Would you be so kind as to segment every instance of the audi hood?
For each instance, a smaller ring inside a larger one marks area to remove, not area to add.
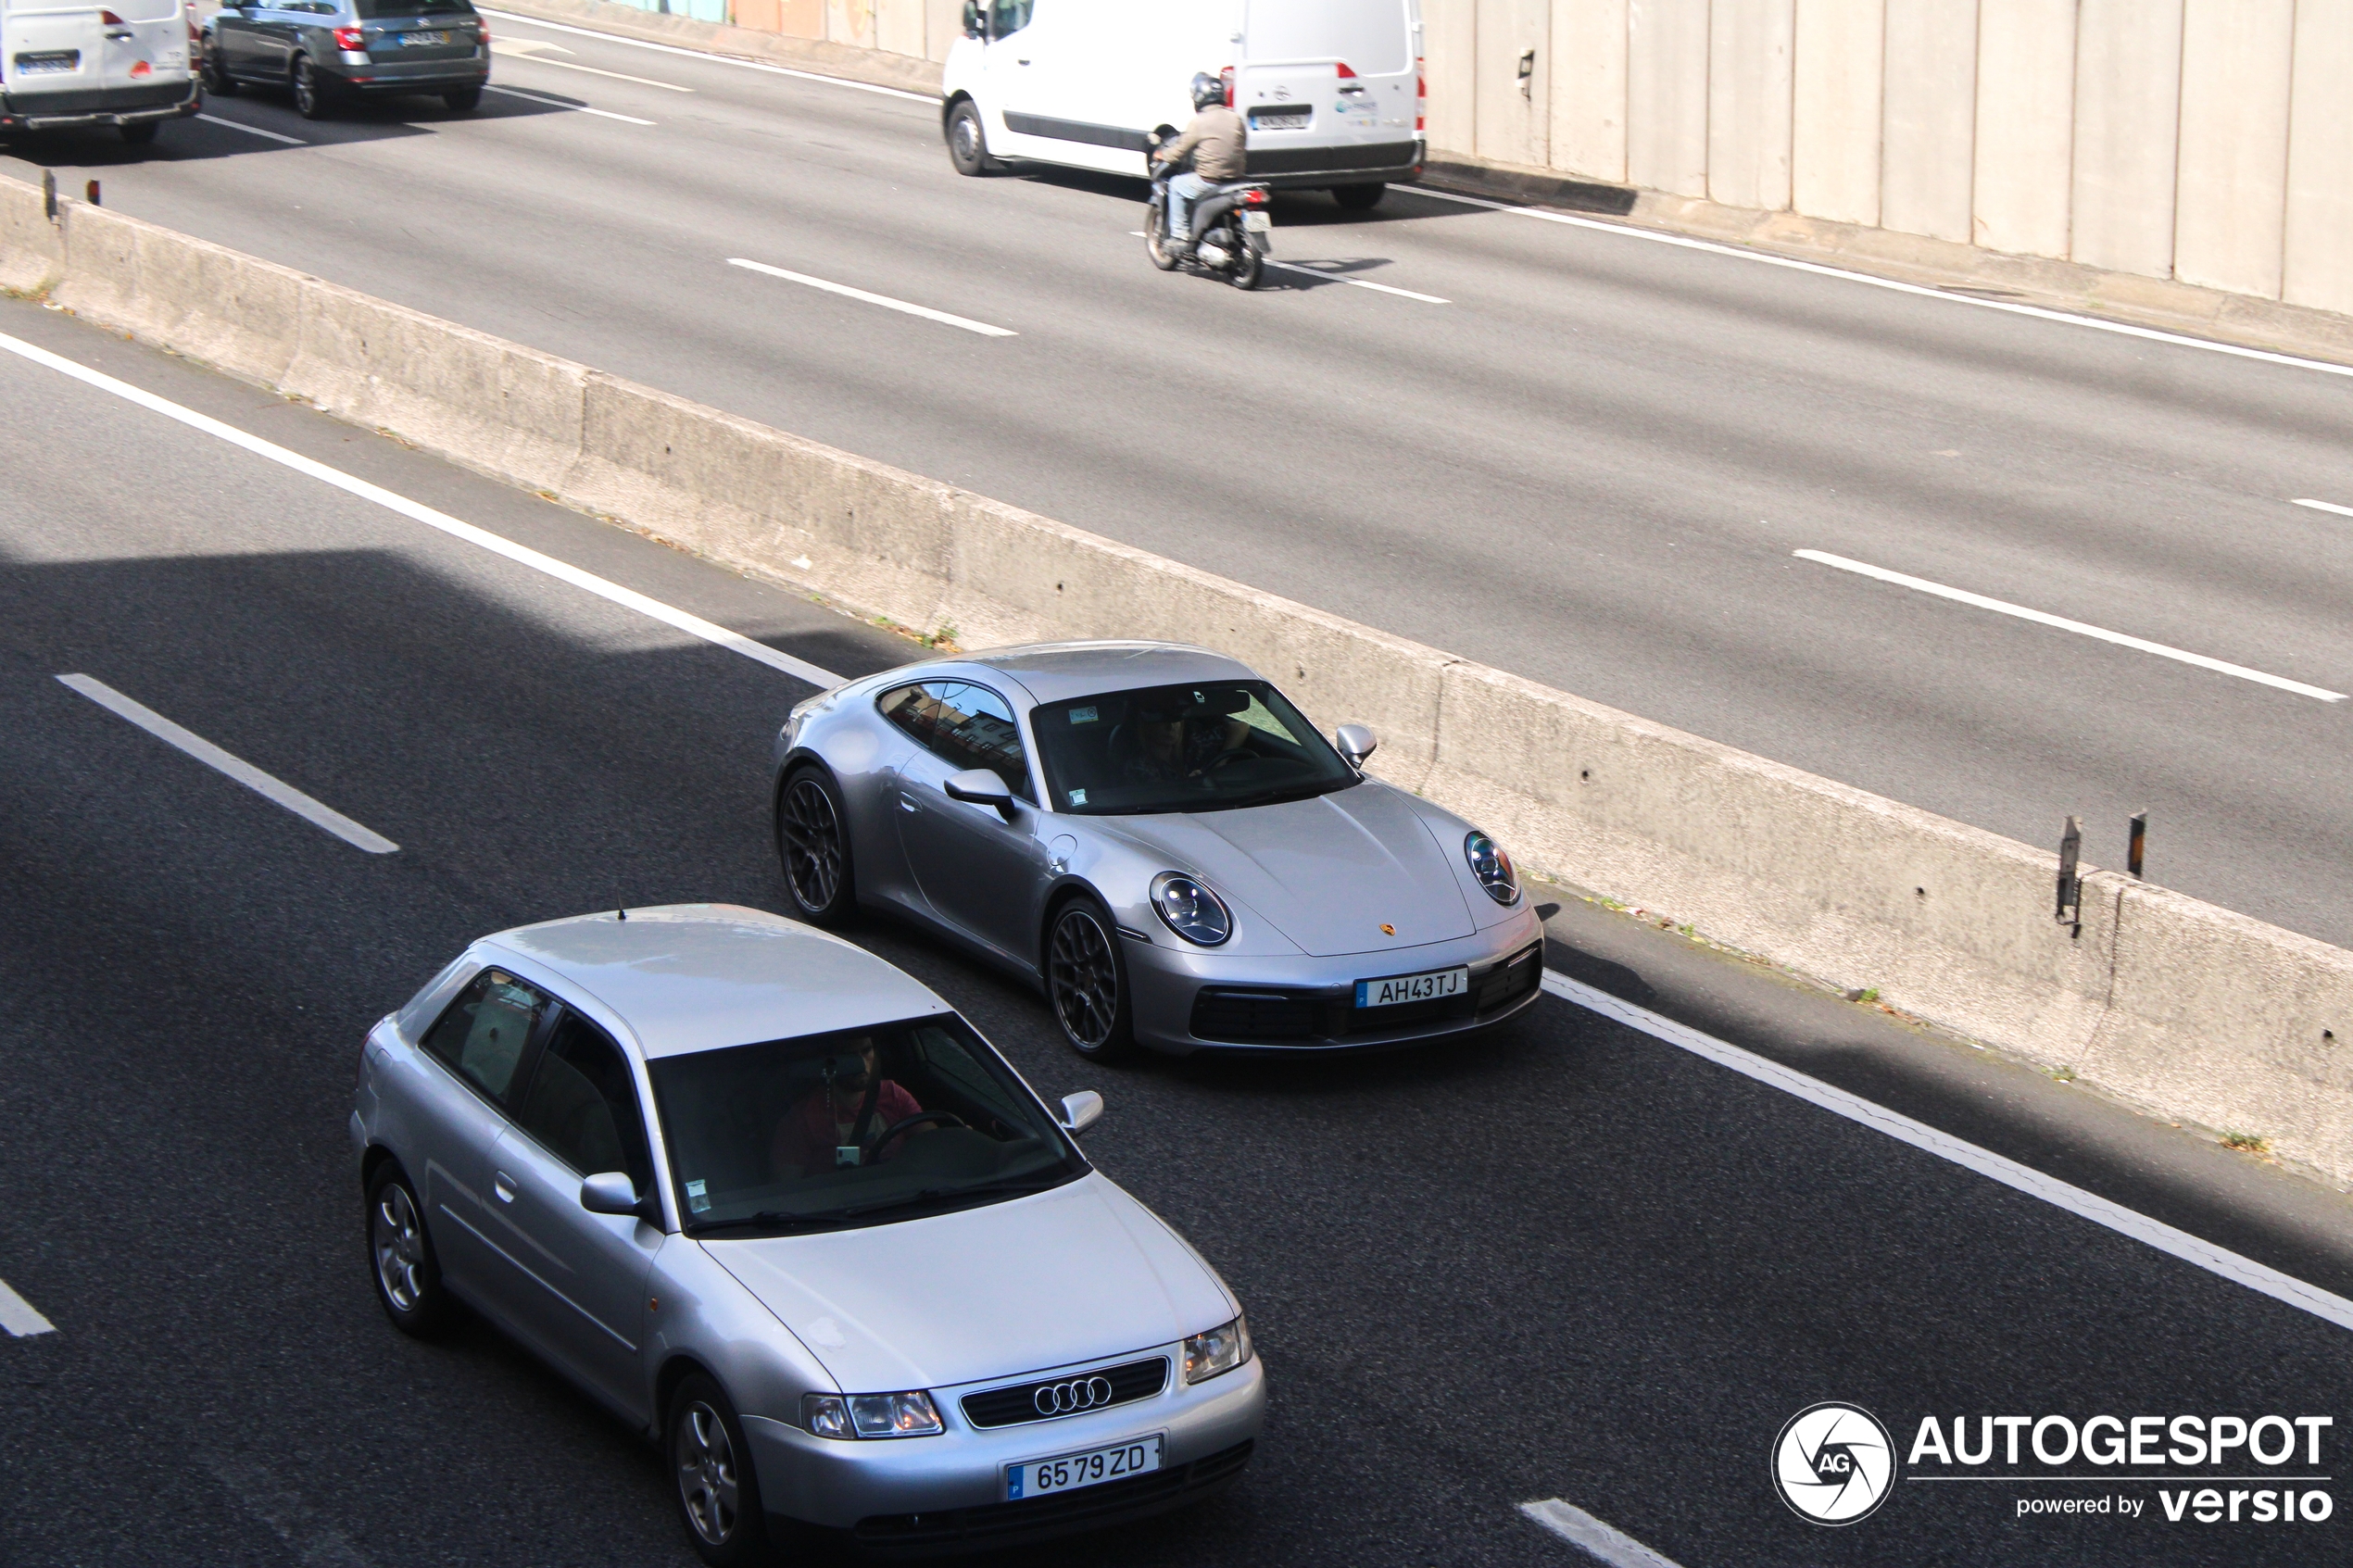
[[[1044,1193],[935,1216],[859,1229],[776,1237],[708,1240],[698,1244],[802,1341],[846,1393],[950,1387],[1108,1358],[1170,1343],[1229,1321],[1240,1310],[1214,1274],[1163,1222],[1098,1172]]]

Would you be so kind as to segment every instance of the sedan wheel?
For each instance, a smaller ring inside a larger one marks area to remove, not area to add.
[[[294,64],[292,84],[295,106],[304,118],[313,119],[322,119],[329,109],[331,88],[319,75],[308,56],[297,56]]]
[[[451,1309],[413,1190],[397,1165],[386,1160],[370,1183],[367,1200],[370,1254],[380,1303],[396,1328],[420,1337],[433,1333],[447,1321]]]
[[[854,909],[854,888],[845,819],[837,789],[824,772],[807,767],[788,779],[777,809],[777,841],[781,863],[793,900],[804,918],[818,924],[837,925],[846,922]]]
[[[733,1410],[714,1381],[697,1374],[683,1382],[672,1402],[668,1447],[681,1514],[692,1545],[704,1562],[724,1568],[756,1561],[762,1549],[763,1521],[755,1480]]]
[[[1125,984],[1124,960],[1116,945],[1115,928],[1101,905],[1083,897],[1066,905],[1057,916],[1049,939],[1047,974],[1049,997],[1066,1041],[1082,1056],[1098,1060],[1115,1060],[1132,1046],[1130,1005]]]

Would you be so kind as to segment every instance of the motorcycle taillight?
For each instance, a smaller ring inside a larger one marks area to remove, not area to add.
[[[1224,89],[1224,105],[1231,109],[1235,104],[1236,71],[1232,65],[1221,69],[1220,77]]]

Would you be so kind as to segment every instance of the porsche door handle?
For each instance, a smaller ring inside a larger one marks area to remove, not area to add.
[[[910,814],[919,813],[922,808],[911,795],[902,790],[897,797],[900,809]]]
[[[504,1203],[512,1203],[516,1198],[513,1178],[502,1172],[494,1173],[494,1191],[498,1200]]]

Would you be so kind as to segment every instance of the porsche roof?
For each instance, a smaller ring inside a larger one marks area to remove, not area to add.
[[[1026,645],[967,654],[963,662],[1005,672],[1020,682],[1038,703],[1050,703],[1107,691],[1202,681],[1259,679],[1255,671],[1232,658],[1202,648],[1174,643],[1107,640]]]

